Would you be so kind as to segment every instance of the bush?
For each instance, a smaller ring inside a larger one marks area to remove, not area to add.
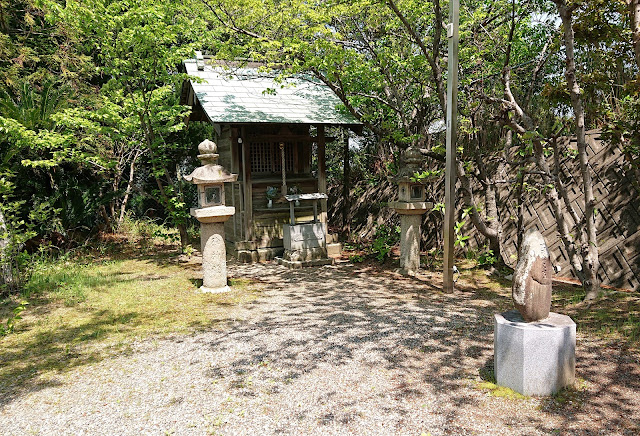
[[[177,229],[168,227],[150,218],[135,219],[128,215],[126,215],[119,229],[119,234],[126,239],[129,243],[134,244],[140,243],[143,247],[149,247],[157,243],[172,245],[180,243],[180,237]]]
[[[372,252],[378,261],[382,262],[390,256],[392,248],[399,243],[401,230],[399,226],[394,226],[392,227],[382,224],[376,230],[374,237],[373,243],[371,248]]]
[[[478,266],[484,267],[488,267],[492,266],[496,264],[498,260],[492,250],[487,247],[484,251],[480,252],[477,259]]]

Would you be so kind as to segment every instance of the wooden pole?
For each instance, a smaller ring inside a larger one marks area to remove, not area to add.
[[[345,129],[341,128],[341,139],[343,143],[343,194],[343,206],[342,215],[343,227],[342,231],[346,235],[347,239],[350,239],[350,225],[349,216],[351,204],[350,199],[350,164],[349,141],[348,135],[345,135]]]
[[[243,165],[244,201],[245,223],[244,221],[245,229],[245,236],[248,241],[252,239],[252,224],[253,219],[252,208],[252,191],[250,151],[249,147],[249,143],[246,139],[245,127],[241,128],[242,149]]]
[[[317,144],[318,148],[318,191],[323,194],[327,194],[326,171],[326,150],[325,125],[317,125],[317,134],[318,140]],[[327,200],[323,199],[321,202],[321,208],[320,221],[324,224],[326,230],[327,218]]]
[[[450,16],[451,22],[447,27],[448,47],[448,68],[446,122],[447,123],[446,140],[445,196],[444,237],[444,255],[443,286],[444,292],[452,292],[454,287],[453,278],[454,258],[453,253],[454,247],[455,198],[456,170],[456,146],[457,122],[458,65],[459,23],[459,0],[450,0]]]
[[[287,194],[286,169],[285,150],[285,143],[280,141],[279,145],[281,162],[281,168],[282,186],[281,190],[282,196],[288,195]]]

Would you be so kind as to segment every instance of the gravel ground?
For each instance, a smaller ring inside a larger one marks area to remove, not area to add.
[[[28,391],[0,395],[0,434],[195,434],[366,434],[439,435],[640,434],[640,357],[602,339],[578,337],[577,389],[559,399],[518,399],[494,397],[478,387],[481,375],[492,367],[493,315],[498,308],[473,285],[449,295],[437,291],[438,277],[426,274],[413,280],[374,267],[346,265],[294,271],[272,265],[230,265],[233,276],[254,278],[264,283],[263,295],[243,311],[243,319],[221,329],[194,335],[137,343],[130,352],[50,377]]]

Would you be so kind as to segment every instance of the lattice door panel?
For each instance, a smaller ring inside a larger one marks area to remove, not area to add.
[[[253,173],[269,173],[273,171],[273,157],[272,144],[268,142],[252,142],[250,145],[251,171]]]

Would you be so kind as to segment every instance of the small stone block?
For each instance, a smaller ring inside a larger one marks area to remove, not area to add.
[[[551,312],[548,318],[539,321],[527,323],[516,309],[500,314],[494,315],[494,367],[497,385],[508,387],[526,396],[545,396],[554,394],[562,388],[573,383],[575,374],[576,325],[570,317]]]
[[[323,223],[309,223],[305,224],[297,224],[295,225],[283,224],[283,242],[285,249],[292,250],[301,250],[313,248],[326,247],[325,230]]]
[[[335,242],[337,243],[328,243],[327,246],[327,256],[330,257],[336,258],[341,256],[342,248],[342,247],[341,243]]]

